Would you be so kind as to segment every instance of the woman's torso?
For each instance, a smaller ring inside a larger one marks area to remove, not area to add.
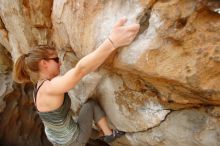
[[[68,144],[73,142],[77,137],[79,132],[79,128],[77,123],[75,123],[71,116],[71,112],[70,108],[71,104],[71,101],[67,93],[65,93],[64,96],[63,102],[60,107],[51,111],[42,112],[38,111],[38,113],[41,119],[44,124],[45,128],[45,132],[48,138],[52,143],[61,144]],[[43,83],[37,88],[36,86],[34,89],[34,100],[37,111],[38,109],[36,105],[36,97],[40,98],[37,96],[37,94],[40,88],[43,84]]]

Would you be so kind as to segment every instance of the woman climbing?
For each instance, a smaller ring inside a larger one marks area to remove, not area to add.
[[[38,113],[44,125],[46,134],[49,141],[55,145],[66,146],[84,146],[88,141],[92,131],[92,123],[94,121],[105,135],[101,138],[106,142],[111,142],[124,134],[124,132],[114,129],[113,130],[109,128],[104,112],[96,102],[92,100],[88,100],[81,108],[77,122],[72,119],[70,112],[70,99],[67,93],[73,87],[86,75],[91,72],[96,70],[106,59],[113,51],[122,46],[130,44],[134,39],[140,28],[139,24],[133,24],[126,26],[124,26],[127,20],[122,17],[114,26],[109,36],[96,50],[84,57],[77,63],[75,67],[66,72],[64,75],[60,75],[60,63],[56,51],[53,47],[45,46],[37,46],[32,49],[26,54],[21,55],[17,60],[14,66],[13,73],[14,80],[20,83],[26,83],[31,82],[35,83],[34,94],[34,102]]]

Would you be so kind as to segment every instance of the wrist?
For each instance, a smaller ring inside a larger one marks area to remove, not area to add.
[[[114,51],[117,47],[118,48],[114,40],[109,36],[107,39],[107,40],[109,43],[114,49]]]
[[[111,45],[116,49],[117,48],[115,44],[111,38],[110,37],[110,36],[107,38]]]
[[[103,48],[107,48],[105,49],[109,51],[114,51],[115,49],[108,39],[103,40],[105,41],[99,46],[105,47]]]

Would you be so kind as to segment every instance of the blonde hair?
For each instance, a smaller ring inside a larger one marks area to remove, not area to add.
[[[13,68],[13,78],[16,82],[21,83],[28,83],[33,82],[31,83],[36,83],[39,78],[39,62],[40,60],[49,58],[56,50],[55,48],[47,46],[48,45],[39,45],[29,50],[30,51],[26,54],[22,54],[16,61]]]

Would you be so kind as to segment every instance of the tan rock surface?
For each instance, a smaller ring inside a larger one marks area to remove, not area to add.
[[[33,0],[16,1],[8,0],[0,0],[0,79],[1,83],[0,90],[0,138],[0,145],[48,145],[42,130],[42,126],[33,108],[30,85],[16,85],[11,78],[12,63],[20,54],[25,53],[33,46],[37,44],[46,44],[53,45],[57,48],[62,64],[62,74],[75,65],[79,59],[96,49],[108,36],[114,23],[120,18],[124,16],[128,18],[127,24],[137,22],[141,24],[141,28],[137,37],[131,45],[122,48],[112,55],[100,69],[88,75],[73,89],[69,93],[75,120],[82,104],[90,97],[97,99],[107,114],[111,126],[127,132],[126,136],[113,143],[114,146],[145,146],[149,145],[160,146],[220,146],[220,118],[220,66],[220,14],[216,13],[220,6],[220,2],[212,0],[168,0],[115,0],[109,1],[87,0],[51,0],[47,1]]]

